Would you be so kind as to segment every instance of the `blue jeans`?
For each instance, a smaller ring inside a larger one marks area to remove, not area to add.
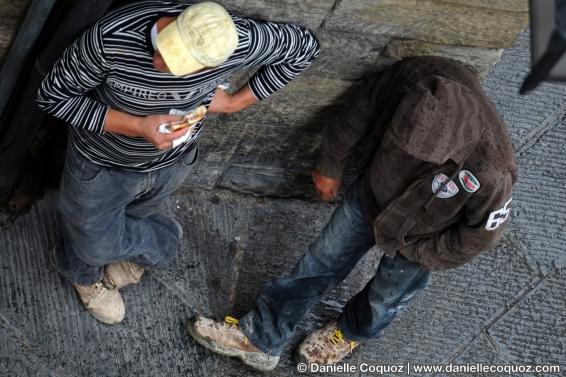
[[[183,230],[177,222],[159,213],[160,207],[170,194],[181,185],[191,170],[190,166],[197,158],[197,148],[187,154],[184,159],[168,167],[151,172],[143,173],[104,167],[89,161],[78,153],[70,141],[60,189],[57,211],[62,229],[62,236],[56,246],[55,257],[58,271],[73,284],[89,285],[98,281],[102,278],[104,266],[109,263],[123,261],[132,261],[147,267],[160,267],[166,265],[175,254]]]
[[[360,192],[360,178],[347,191],[345,198],[315,242],[310,245],[306,252],[296,265],[290,275],[268,282],[257,296],[255,308],[244,316],[240,321],[240,327],[253,345],[271,355],[279,355],[293,334],[295,327],[313,305],[320,301],[321,297],[344,280],[359,260],[375,243],[372,228],[364,216]],[[397,253],[395,257],[383,256],[380,261],[375,275],[365,288],[348,302],[337,322],[338,327],[347,339],[359,341],[379,337],[382,331],[419,291],[427,285],[430,272]]]

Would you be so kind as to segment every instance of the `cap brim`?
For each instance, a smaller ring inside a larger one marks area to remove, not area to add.
[[[179,33],[178,28],[175,21],[174,21],[158,33],[156,41],[157,48],[164,60],[167,66],[173,75],[181,76],[196,72],[206,67],[198,62],[190,53],[184,44]]]

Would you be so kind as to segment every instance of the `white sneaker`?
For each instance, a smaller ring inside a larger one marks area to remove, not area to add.
[[[279,360],[279,356],[271,356],[261,351],[251,344],[247,338],[239,328],[238,320],[229,316],[226,317],[224,322],[218,322],[199,316],[187,323],[187,329],[190,335],[200,344],[206,348],[216,353],[226,356],[240,358],[245,364],[262,371],[266,371],[273,370],[277,365]]]
[[[327,365],[339,362],[353,351],[360,343],[352,341],[345,338],[343,334],[334,321],[323,328],[315,331],[308,336],[299,346],[297,350],[297,361],[307,365],[312,364]]]
[[[135,263],[126,261],[122,262],[112,263],[106,266],[103,281],[106,286],[111,289],[120,289],[126,287],[127,285],[139,283],[141,277],[144,273],[144,268]]]
[[[78,294],[81,301],[89,312],[98,320],[107,324],[116,324],[122,321],[125,315],[125,305],[118,291],[113,289],[108,289],[102,282],[98,282],[88,286],[84,286],[76,284],[73,285]]]

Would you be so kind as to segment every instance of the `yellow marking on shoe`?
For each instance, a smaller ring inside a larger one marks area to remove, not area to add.
[[[239,329],[239,320],[235,318],[230,316],[226,316],[224,320],[226,324],[230,327],[237,329]]]
[[[224,320],[225,324],[230,327],[235,329],[239,330],[239,320],[231,316],[226,316]],[[248,339],[245,335],[244,338],[244,344],[248,344]]]
[[[337,346],[342,343],[345,342],[345,339],[341,330],[337,329],[335,329],[335,333],[334,334],[330,336],[330,340],[334,346]]]
[[[329,338],[333,345],[336,347],[341,344],[347,341],[340,329],[335,329],[335,333]],[[358,344],[354,341],[349,341],[350,349],[351,352],[356,346]]]

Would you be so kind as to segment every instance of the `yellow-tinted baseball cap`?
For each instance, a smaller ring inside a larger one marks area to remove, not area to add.
[[[215,67],[227,60],[235,50],[238,44],[238,34],[234,22],[228,13],[221,5],[211,2],[203,2],[189,7],[180,14],[175,21],[170,24],[157,35],[156,45],[159,51],[172,74],[179,76],[186,75],[207,67]]]

